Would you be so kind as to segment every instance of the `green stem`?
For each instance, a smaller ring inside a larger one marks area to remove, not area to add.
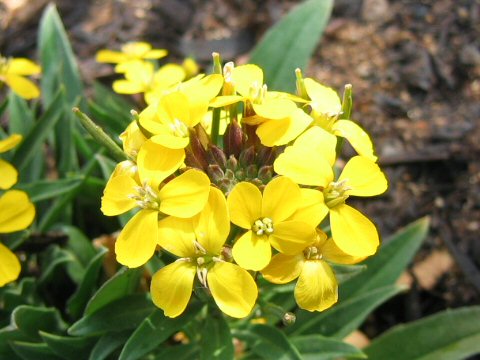
[[[123,151],[103,130],[101,127],[96,124],[84,113],[75,107],[72,110],[76,116],[77,116],[84,127],[88,132],[99,144],[104,146],[111,154],[116,161],[120,162],[128,159],[127,155]]]
[[[213,144],[218,146],[219,136],[220,120],[221,110],[220,108],[216,108],[214,109],[213,110],[212,118],[211,135],[211,139]]]

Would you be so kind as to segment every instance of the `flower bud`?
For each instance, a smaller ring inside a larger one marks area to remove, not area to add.
[[[251,164],[246,167],[246,177],[249,179],[253,179],[257,177],[258,172],[258,168],[256,164]]]
[[[224,146],[225,152],[227,156],[233,155],[238,158],[242,148],[243,144],[243,133],[242,129],[236,120],[233,120],[227,127],[224,136]]]
[[[223,171],[220,167],[219,165],[213,164],[214,165],[209,165],[207,169],[207,174],[212,181],[212,182],[217,183],[221,181],[225,176],[224,172]]]
[[[226,166],[227,161],[226,156],[222,149],[221,149],[215,145],[210,145],[207,152],[207,158],[209,163],[219,165],[223,170]]]
[[[263,184],[267,184],[272,179],[273,175],[273,166],[271,165],[266,165],[261,167],[260,166],[257,177]]]
[[[246,167],[251,164],[254,164],[255,160],[255,150],[254,146],[251,146],[241,152],[239,156],[239,162],[242,167]]]
[[[236,158],[232,155],[231,154],[226,163],[226,168],[232,172],[236,170],[238,166],[238,162]]]

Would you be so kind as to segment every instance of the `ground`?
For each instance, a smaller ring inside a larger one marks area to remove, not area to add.
[[[375,138],[381,164],[388,175],[390,186],[388,193],[376,200],[357,203],[377,224],[385,239],[398,228],[420,217],[428,215],[431,219],[431,231],[409,272],[401,280],[410,285],[412,290],[384,305],[372,315],[362,329],[371,338],[394,324],[416,319],[449,307],[478,304],[480,299],[480,143],[480,1],[476,0],[362,0],[337,0],[331,19],[321,43],[315,51],[307,74],[341,91],[345,83],[352,83],[354,91],[354,118]],[[103,48],[115,48],[127,41],[144,39],[171,51],[171,61],[192,54],[208,68],[211,51],[219,51],[226,60],[246,61],[251,48],[269,26],[299,1],[255,0],[139,0],[134,2],[109,0],[87,1],[57,0],[57,5],[79,60],[82,73],[87,82],[108,80],[112,68],[94,63],[94,53]],[[9,56],[34,55],[39,14],[46,4],[46,0],[2,0],[0,4],[0,52]]]

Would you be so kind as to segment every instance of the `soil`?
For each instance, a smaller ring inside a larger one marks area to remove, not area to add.
[[[353,119],[361,124],[375,139],[380,161],[388,176],[391,185],[388,193],[376,199],[355,203],[376,222],[384,238],[417,218],[428,215],[431,220],[431,231],[410,269],[402,279],[411,286],[411,291],[388,302],[372,314],[362,329],[368,337],[373,337],[395,324],[416,319],[444,309],[480,303],[480,134],[480,0],[337,0],[323,39],[314,54],[307,74],[341,91],[346,83],[353,84],[355,101]],[[170,60],[181,60],[184,56],[193,55],[208,69],[212,50],[220,52],[225,60],[247,61],[250,49],[264,32],[298,1],[261,0],[138,0],[134,2],[109,0],[87,1],[56,0],[57,5],[79,60],[82,73],[88,83],[111,76],[111,66],[95,64],[94,55],[99,49],[108,48],[113,49],[128,41],[143,39],[171,52]],[[9,56],[34,56],[39,15],[47,0],[2,0],[0,4],[0,52]]]

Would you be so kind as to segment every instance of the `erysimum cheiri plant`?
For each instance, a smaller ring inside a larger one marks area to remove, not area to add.
[[[259,281],[283,284],[298,279],[295,289],[295,299],[300,308],[310,311],[324,311],[338,301],[338,282],[331,264],[354,264],[375,254],[380,241],[375,225],[363,214],[345,203],[350,196],[370,196],[382,194],[387,188],[387,180],[377,164],[370,138],[358,125],[348,119],[341,119],[342,103],[334,91],[297,72],[297,94],[270,91],[264,83],[262,68],[252,64],[237,66],[230,62],[222,68],[218,54],[214,54],[215,74],[196,76],[188,80],[171,77],[166,86],[141,86],[127,79],[145,79],[145,68],[153,69],[153,64],[139,56],[132,60],[130,55],[116,65],[128,77],[119,86],[117,82],[113,89],[123,93],[144,93],[148,107],[135,115],[132,122],[121,136],[126,160],[119,163],[106,186],[102,201],[102,213],[111,216],[138,209],[117,238],[115,246],[117,261],[131,268],[145,265],[158,250],[176,256],[153,275],[150,291],[154,303],[169,317],[177,317],[186,309],[193,292],[201,298],[211,295],[220,310],[231,317],[242,318],[250,315],[261,296],[258,291]],[[337,136],[346,137],[360,154],[347,161],[339,177],[334,176],[337,157]],[[220,134],[221,122],[226,123],[225,133]],[[148,70],[148,78],[154,80],[154,70]],[[325,234],[331,227],[331,237]]]

